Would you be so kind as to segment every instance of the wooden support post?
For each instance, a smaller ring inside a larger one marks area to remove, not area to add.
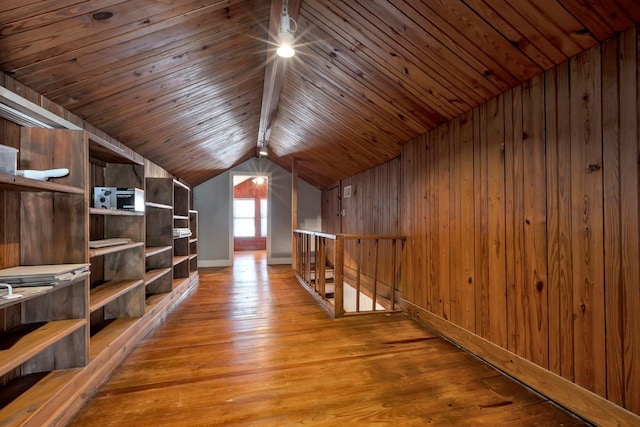
[[[298,235],[294,230],[292,233],[292,247],[297,247],[298,243]],[[292,257],[292,270],[297,274],[298,272],[296,268],[295,267],[294,269],[295,263]]]
[[[392,241],[392,278],[390,298],[391,302],[391,311],[395,310],[395,295],[397,283],[397,273],[396,269],[397,261],[397,239],[394,238]]]
[[[379,239],[375,239],[375,243],[374,269],[373,287],[372,304],[372,311],[376,311],[377,288],[378,276],[379,246]]]
[[[297,268],[297,248],[295,244],[295,240],[293,236],[293,230],[297,230],[298,226],[298,178],[297,163],[295,157],[292,160],[292,193],[291,208],[292,234],[291,257],[292,263],[292,267],[295,271]]]
[[[343,236],[337,235],[335,242],[335,254],[334,277],[335,284],[334,297],[335,316],[340,317],[344,315],[344,292],[343,285],[344,251],[344,240]]]
[[[324,300],[326,297],[326,268],[325,270],[326,262],[326,237],[318,237],[318,245],[316,248],[316,253],[317,263],[318,267],[316,273],[316,280],[319,281],[319,290],[322,297]]]
[[[362,250],[361,245],[362,247],[362,240],[357,238],[356,245],[356,281],[355,285],[356,291],[356,312],[360,312],[360,300],[361,278]]]
[[[311,285],[311,235],[305,234],[306,238],[304,250],[304,279],[307,283],[307,284]]]
[[[316,235],[313,236],[314,240],[315,255],[314,262],[314,268],[312,269],[313,273],[312,275],[313,287],[316,292],[319,292],[319,275],[318,277],[319,268],[318,261],[319,263],[318,252],[318,247],[319,237]]]

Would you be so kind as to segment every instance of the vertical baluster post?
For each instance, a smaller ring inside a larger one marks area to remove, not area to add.
[[[335,242],[335,255],[334,274],[335,288],[334,293],[335,305],[334,303],[336,317],[340,317],[344,315],[344,294],[343,283],[344,261],[344,237],[337,234]]]
[[[377,288],[378,276],[378,269],[379,239],[376,238],[374,242],[374,273],[373,284],[372,307],[372,311],[376,311]]]
[[[357,239],[356,244],[356,281],[355,285],[356,295],[356,312],[360,312],[360,300],[361,278],[361,271],[362,255],[361,250],[362,252],[361,246],[362,242],[361,239]]]
[[[391,295],[390,294],[391,306],[391,311],[395,310],[395,297],[397,282],[397,274],[396,270],[397,266],[397,239],[393,238],[392,241],[392,272]]]

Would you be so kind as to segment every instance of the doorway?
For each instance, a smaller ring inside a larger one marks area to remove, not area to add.
[[[269,179],[268,175],[248,174],[235,174],[232,178],[232,215],[231,234],[233,251],[266,251],[268,246],[269,228],[268,224],[269,202]]]

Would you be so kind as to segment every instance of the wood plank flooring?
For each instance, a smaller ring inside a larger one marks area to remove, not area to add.
[[[77,415],[70,426],[204,426],[215,425],[248,426],[340,425],[413,426],[421,425],[576,426],[585,424],[401,314],[359,316],[332,320],[296,281],[289,266],[266,266],[264,253],[247,252],[236,255],[234,267],[200,270],[200,286],[141,344]]]

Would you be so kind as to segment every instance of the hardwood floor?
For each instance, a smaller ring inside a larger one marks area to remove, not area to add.
[[[266,266],[264,254],[249,252],[237,254],[233,268],[201,269],[200,285],[132,354],[77,415],[71,426],[206,426],[379,425],[408,426],[426,425],[549,426],[576,426],[585,424],[402,315],[369,315],[331,320],[309,294],[297,283],[289,266]]]

